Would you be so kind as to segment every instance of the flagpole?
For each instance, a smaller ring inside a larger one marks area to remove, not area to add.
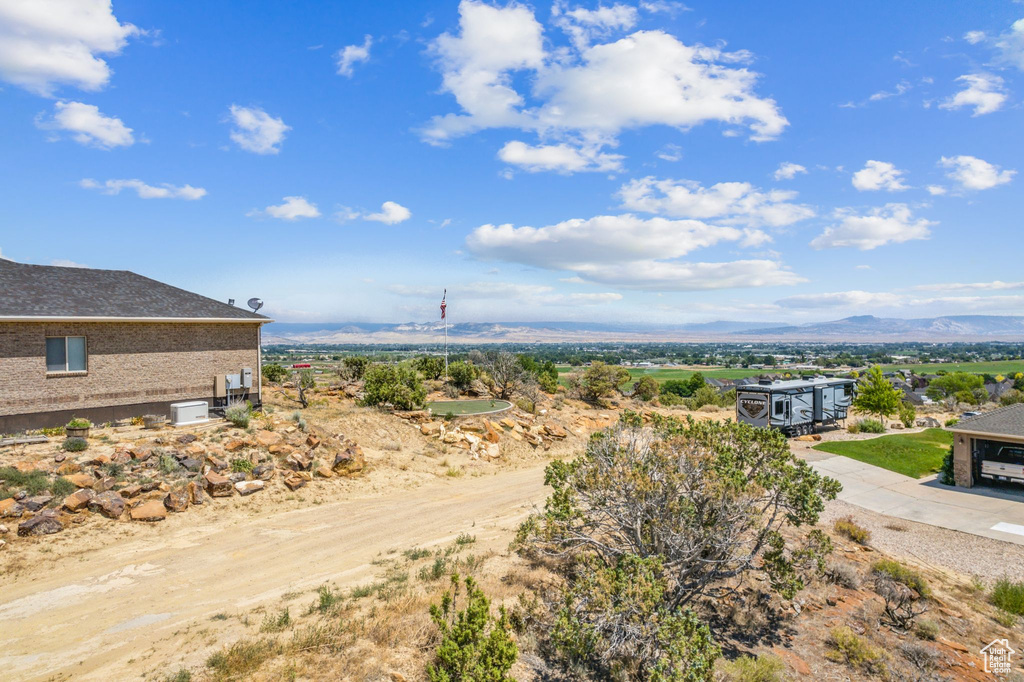
[[[441,315],[444,322],[444,346],[445,368],[445,380],[447,383],[448,377],[448,322],[446,312],[446,289],[445,287],[441,305]]]

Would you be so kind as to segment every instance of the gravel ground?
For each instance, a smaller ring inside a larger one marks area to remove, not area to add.
[[[829,528],[837,518],[849,516],[872,533],[870,546],[897,558],[902,557],[914,560],[922,564],[967,576],[975,576],[989,583],[1012,572],[1016,574],[1024,563],[1024,546],[887,516],[837,500],[829,503],[821,517],[822,524]]]

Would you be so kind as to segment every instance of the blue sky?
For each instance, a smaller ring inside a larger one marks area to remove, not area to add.
[[[554,2],[550,3],[105,2],[101,0],[0,0],[0,119],[6,132],[0,152],[0,256],[22,262],[127,269],[217,298],[263,297],[268,314],[284,322],[434,320],[441,291],[448,287],[451,321],[598,320],[666,323],[722,319],[810,321],[852,315],[1024,314],[1024,283],[1019,264],[1023,177],[1024,4],[1010,1],[891,3]]]

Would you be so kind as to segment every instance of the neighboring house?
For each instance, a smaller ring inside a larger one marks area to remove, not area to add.
[[[955,481],[958,486],[971,487],[987,479],[982,476],[986,463],[997,464],[1006,468],[1005,477],[1016,479],[1024,470],[1024,404],[1015,404],[961,420],[949,428],[954,434],[953,452]]]
[[[99,422],[148,414],[168,414],[169,403],[200,399],[223,405],[224,377],[252,370],[251,388],[234,391],[233,397],[249,399],[255,406],[261,404],[260,365],[261,324],[272,321],[263,316],[128,272],[122,271],[30,265],[0,259],[0,434],[65,424],[72,416]]]

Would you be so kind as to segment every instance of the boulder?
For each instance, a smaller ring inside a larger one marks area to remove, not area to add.
[[[160,483],[156,481],[151,481],[140,485],[142,492],[150,492],[159,488]]]
[[[64,462],[66,458],[66,454],[62,452],[58,452],[58,453],[54,455],[54,460],[57,464],[58,463]]]
[[[335,475],[333,471],[326,465],[322,465],[316,469],[315,473],[320,476],[324,478],[333,478]]]
[[[170,490],[162,501],[168,511],[177,512],[184,512],[188,507],[191,501],[191,495],[188,486],[183,486]]]
[[[265,484],[260,480],[255,480],[251,481],[241,481],[234,484],[235,489],[243,496],[251,495],[252,494],[263,489]]]
[[[336,455],[331,468],[335,473],[347,475],[357,473],[365,467],[365,459],[361,451],[354,448],[349,448],[342,452]]]
[[[206,473],[204,478],[206,491],[211,497],[225,497],[232,496],[233,490],[231,481],[227,478],[214,472]]]
[[[63,530],[63,525],[60,521],[58,514],[56,510],[46,510],[19,524],[18,531],[18,536],[33,536],[53,534],[57,533]]]
[[[124,499],[133,498],[139,495],[143,490],[143,486],[136,484],[134,485],[128,486],[120,490],[119,493]]]
[[[88,474],[79,473],[77,474],[71,474],[64,477],[78,488],[92,488],[98,479]]]
[[[293,446],[283,442],[281,443],[276,443],[268,447],[268,452],[273,455],[283,456],[292,454],[295,450]]]
[[[164,504],[158,500],[149,500],[133,507],[130,512],[130,518],[134,521],[156,522],[166,519],[168,513]]]
[[[192,472],[198,472],[201,467],[201,462],[194,458],[190,457],[186,457],[179,462],[182,467]]]
[[[442,426],[441,422],[427,422],[420,425],[420,433],[426,436],[435,436],[440,434]]]
[[[87,508],[89,502],[94,498],[95,494],[91,489],[85,488],[78,490],[65,498],[63,502],[63,507],[70,512],[76,512],[81,511]]]
[[[130,455],[127,451],[121,450],[117,450],[111,457],[111,461],[115,463],[122,464],[128,463],[132,459]]]
[[[321,439],[317,436],[313,434],[307,436],[305,443],[311,450],[315,450],[321,443]]]
[[[500,440],[500,435],[498,432],[490,422],[485,422],[485,430],[483,436],[488,443],[497,444]]]
[[[814,442],[823,440],[821,434],[807,434],[800,436],[796,437],[794,440],[802,442]]]
[[[206,450],[201,444],[197,443],[190,445],[186,448],[186,452],[192,457],[201,458],[205,454]]]
[[[225,451],[230,452],[236,452],[246,448],[248,444],[244,440],[238,439],[234,439],[227,443],[224,447]]]
[[[20,504],[29,511],[36,512],[45,507],[49,502],[53,500],[53,496],[48,494],[38,495],[39,496],[27,497],[22,500]]]
[[[94,457],[86,462],[86,465],[93,466],[100,466],[109,463],[111,460],[111,456],[104,454],[99,454]]]
[[[936,419],[932,417],[923,417],[917,419],[915,423],[918,427],[934,428],[938,428],[943,425]]]
[[[216,471],[221,471],[226,470],[228,466],[227,462],[213,455],[208,455],[207,460],[212,468]]]
[[[5,525],[4,524],[0,524],[0,535],[6,534],[9,532],[9,528]]]
[[[294,472],[283,479],[284,484],[291,490],[294,491],[306,485],[307,481],[303,477],[299,476]]]
[[[254,467],[252,474],[253,473],[254,478],[264,481],[268,481],[275,477],[276,472],[276,468],[273,462],[268,462]]]
[[[178,444],[187,445],[197,440],[197,435],[189,433],[191,434],[184,434],[178,437],[177,440]]]
[[[226,477],[230,480],[232,484],[247,480],[248,477],[246,473],[242,472],[233,472]]]
[[[191,481],[187,487],[189,492],[191,504],[196,505],[200,505],[204,504],[206,496],[201,485],[194,481]]]
[[[131,457],[137,461],[143,462],[148,460],[153,454],[153,448],[148,446],[138,446],[131,449],[129,453]]]
[[[65,461],[58,467],[57,472],[60,475],[69,475],[78,473],[82,471],[81,467],[77,462],[70,460]]]
[[[268,448],[273,445],[283,443],[283,437],[278,433],[272,431],[262,430],[255,435],[255,439],[258,444],[263,447]]]
[[[116,519],[120,518],[125,508],[125,501],[117,492],[108,491],[96,495],[89,501],[88,505],[89,509],[95,513],[99,513],[108,518],[112,519]]]
[[[100,479],[95,482],[92,489],[97,492],[104,492],[113,489],[118,482],[116,478],[108,476]]]
[[[569,435],[564,428],[556,424],[550,423],[544,425],[544,432],[553,439],[563,439]]]
[[[310,469],[313,460],[311,452],[309,453],[294,453],[289,456],[286,461],[289,467],[296,471],[306,471]]]

